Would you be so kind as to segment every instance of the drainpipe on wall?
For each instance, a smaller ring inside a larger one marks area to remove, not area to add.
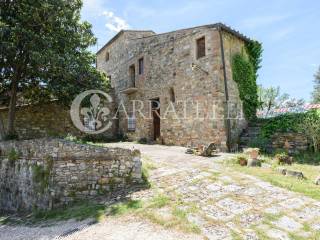
[[[229,118],[229,110],[228,106],[229,98],[228,88],[227,81],[226,66],[225,62],[224,45],[223,43],[222,30],[220,26],[218,30],[219,31],[220,43],[221,55],[223,70],[224,83],[225,91],[226,109],[227,117],[226,122],[227,140],[226,145],[227,143],[227,148],[230,153],[231,150],[231,122]]]

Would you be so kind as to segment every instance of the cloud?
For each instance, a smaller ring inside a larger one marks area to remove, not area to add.
[[[108,22],[105,25],[109,30],[114,32],[118,32],[121,30],[125,29],[129,29],[130,27],[130,25],[123,19],[117,16],[111,11],[103,11],[102,15],[103,14],[106,17]]]
[[[84,12],[91,17],[96,17],[100,15],[101,15],[102,11],[104,7],[104,3],[103,0],[83,0],[83,3],[82,12]]]

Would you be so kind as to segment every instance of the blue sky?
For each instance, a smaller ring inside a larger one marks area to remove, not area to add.
[[[98,39],[98,45],[93,50],[95,51],[106,43],[120,28],[146,30],[152,30],[159,33],[211,23],[222,22],[246,35],[263,43],[264,49],[262,67],[259,72],[258,83],[266,87],[271,86],[280,86],[281,90],[296,98],[302,98],[309,100],[313,85],[314,75],[320,65],[320,1],[316,0],[305,1],[301,0],[270,0],[266,1],[250,0],[192,0],[150,1],[134,0],[130,1],[118,0],[83,0],[82,19],[89,21],[93,26],[93,31]]]

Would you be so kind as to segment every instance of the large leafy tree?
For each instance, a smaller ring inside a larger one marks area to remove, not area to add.
[[[108,83],[104,75],[98,72],[94,66],[95,56],[87,49],[96,43],[96,39],[93,34],[89,23],[80,21],[81,0],[2,0],[0,24],[1,51],[0,62],[1,67],[0,78],[0,94],[2,101],[6,101],[9,107],[7,131],[8,136],[14,134],[14,123],[17,100],[22,99],[29,102],[42,102],[46,100],[57,99],[67,104],[77,94],[87,89],[97,88],[104,89],[108,87]]]
[[[319,67],[318,71],[315,75],[315,80],[314,89],[312,95],[312,99],[314,103],[320,103],[320,67]]]

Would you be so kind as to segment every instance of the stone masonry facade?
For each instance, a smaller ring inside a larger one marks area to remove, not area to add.
[[[57,139],[42,138],[42,139],[18,141],[4,141],[0,142],[0,210],[13,211],[30,211],[36,209],[50,209],[65,205],[76,200],[82,200],[95,198],[101,195],[106,195],[111,194],[119,190],[123,190],[132,184],[141,182],[141,160],[139,151],[119,148],[111,148],[99,147],[91,145],[83,145],[63,140]]]
[[[212,142],[216,143],[222,150],[226,150],[228,140],[231,146],[236,145],[242,129],[246,127],[246,121],[240,113],[242,105],[239,94],[237,85],[232,78],[231,59],[234,54],[245,50],[245,42],[250,40],[239,33],[222,24],[215,24],[186,29],[161,34],[156,34],[152,31],[138,31],[128,30],[120,32],[102,48],[97,53],[97,68],[109,75],[115,94],[115,102],[119,104],[117,109],[119,120],[117,131],[127,136],[132,140],[138,140],[144,138],[151,141],[156,140],[164,144],[169,144],[187,146],[195,146]],[[152,107],[149,100],[160,100],[160,133],[157,139]],[[198,57],[198,42],[202,38],[205,48],[204,56]],[[135,118],[135,129],[128,129],[128,116]],[[135,111],[139,106],[133,105],[134,100],[142,101],[144,108],[139,112]],[[230,121],[226,120],[229,112]],[[226,104],[228,96],[229,104]],[[122,111],[125,106],[126,111]]]
[[[69,134],[70,135],[78,137],[84,137],[86,134],[77,129],[72,122],[70,115],[70,108],[57,102],[48,102],[50,103],[32,105],[18,106],[16,111],[15,130],[20,139],[28,139],[48,137],[64,137]],[[102,137],[105,139],[114,139],[116,136],[116,124],[113,123],[111,128],[107,131],[99,135],[98,137]],[[0,108],[0,122],[2,119],[4,127],[7,125],[8,113],[8,107]],[[114,109],[113,103],[108,103],[108,109]],[[1,135],[0,138],[1,141]]]

